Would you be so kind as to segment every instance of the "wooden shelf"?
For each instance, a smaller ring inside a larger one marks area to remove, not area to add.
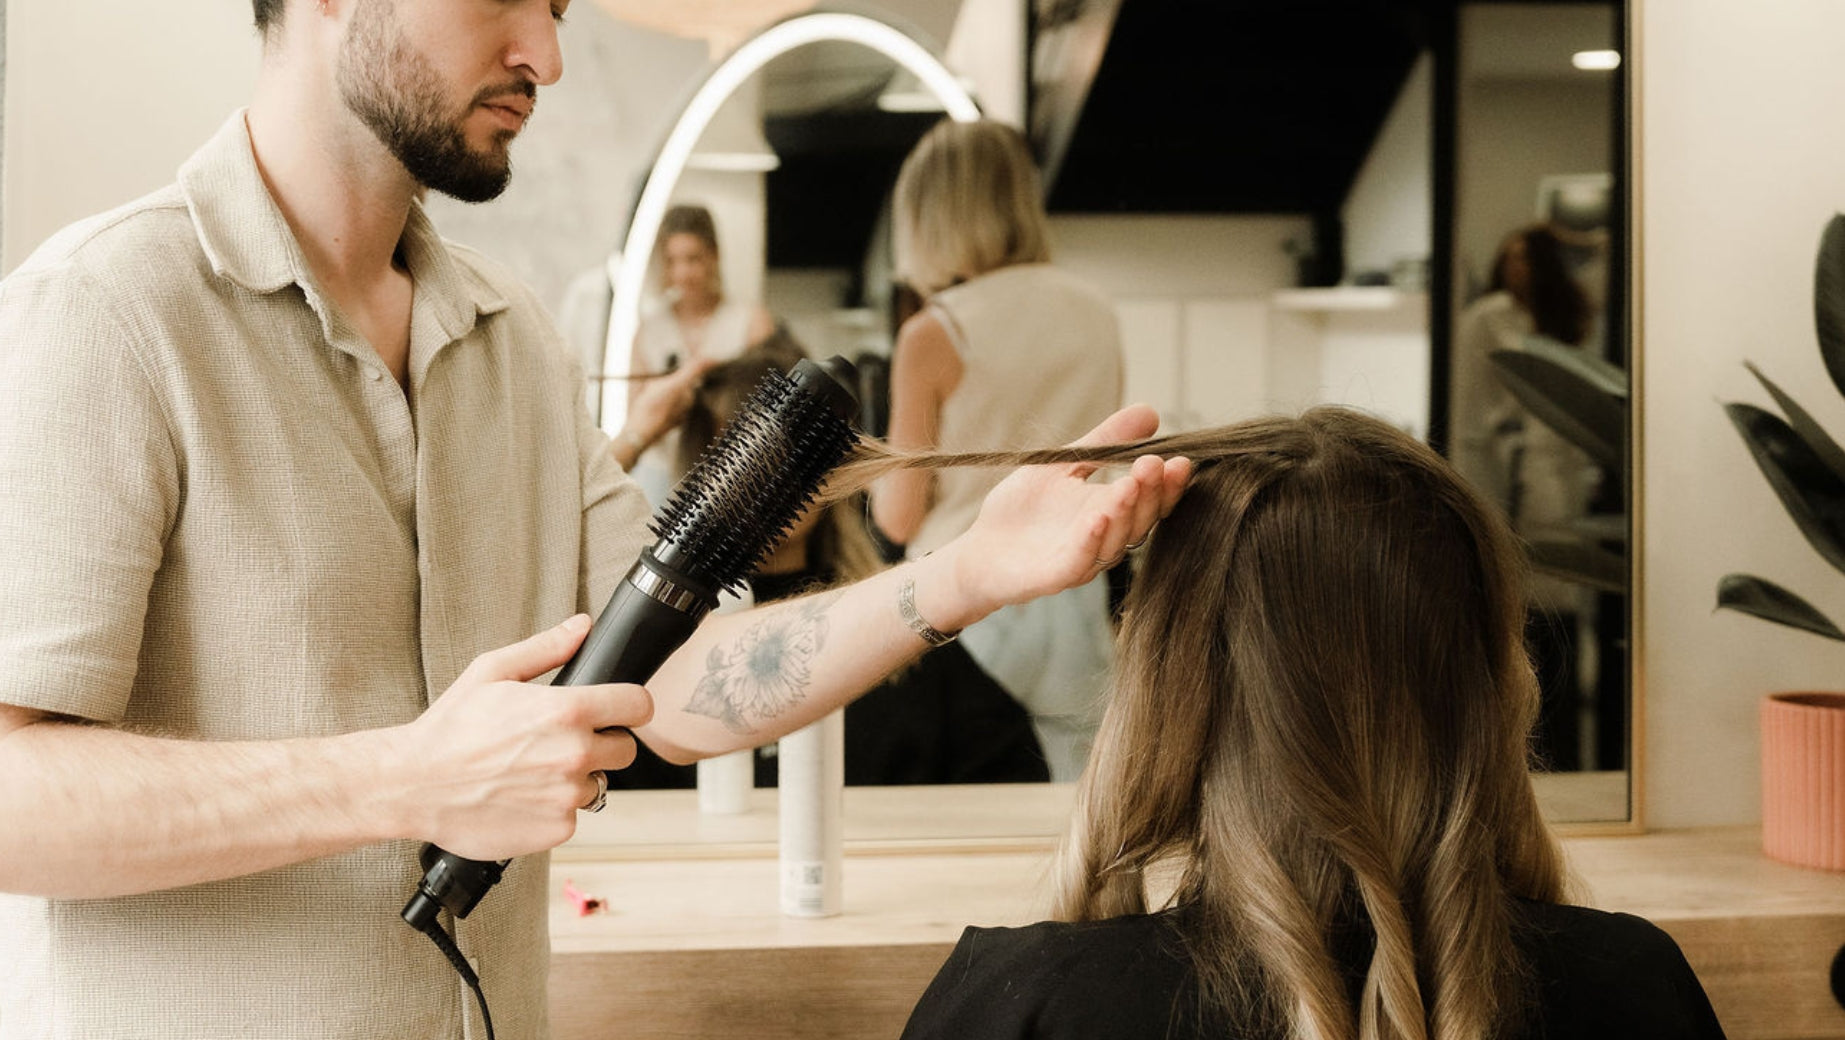
[[[855,854],[958,852],[1039,852],[1051,850],[1061,835],[1074,802],[1075,784],[952,785],[846,788],[844,817],[847,846]],[[775,790],[753,790],[747,812],[735,815],[702,815],[692,790],[611,791],[605,812],[580,818],[577,835],[553,853],[554,862],[619,859],[681,859],[773,857],[778,836]],[[1534,774],[1533,782],[1547,819],[1577,833],[1632,830],[1628,824],[1628,777],[1624,771]]]
[[[604,1035],[618,1024],[628,1038],[736,1035],[746,1022],[753,1038],[896,1036],[912,1005],[967,924],[1019,925],[1044,918],[1048,852],[977,851],[906,854],[855,851],[847,856],[844,915],[820,920],[784,918],[776,910],[777,862],[771,855],[684,859],[559,857],[552,867],[553,1027],[558,1040]],[[1673,935],[1697,970],[1731,1038],[1845,1038],[1845,1013],[1827,991],[1827,965],[1845,939],[1845,875],[1803,870],[1763,858],[1755,827],[1566,839],[1566,850],[1584,888],[1580,903],[1644,915]],[[560,891],[564,879],[609,903],[608,912],[582,917]]]
[[[1310,312],[1391,311],[1410,306],[1426,306],[1427,293],[1420,291],[1408,291],[1389,286],[1337,286],[1322,288],[1306,288],[1277,291],[1271,297],[1272,306],[1282,310]]]

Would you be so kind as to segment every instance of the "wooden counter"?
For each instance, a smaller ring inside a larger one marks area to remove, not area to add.
[[[772,848],[753,838],[761,819],[704,820],[704,828],[732,828],[732,842],[707,834],[703,846],[625,844],[617,832],[628,823],[598,820],[554,858],[552,1015],[557,1040],[745,1036],[757,1038],[893,1037],[965,925],[1023,924],[1042,918],[1047,846],[998,835],[963,837],[953,851],[934,851],[888,817],[848,852],[843,916],[819,920],[786,919],[777,912],[777,867]],[[1753,827],[1565,840],[1591,905],[1640,914],[1662,925],[1685,948],[1731,1038],[1845,1038],[1845,1013],[1829,994],[1827,968],[1845,940],[1845,875],[1797,869],[1764,859]],[[564,879],[609,903],[608,911],[582,918],[560,892]]]

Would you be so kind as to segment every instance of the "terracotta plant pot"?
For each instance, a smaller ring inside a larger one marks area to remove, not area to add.
[[[1761,717],[1763,776],[1763,847],[1769,857],[1796,865],[1829,870],[1845,870],[1845,693],[1777,693],[1764,698]]]

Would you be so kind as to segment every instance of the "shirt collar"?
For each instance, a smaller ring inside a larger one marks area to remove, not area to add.
[[[180,169],[178,179],[202,247],[215,273],[254,293],[268,294],[294,283],[313,293],[315,282],[297,240],[267,188],[256,163],[245,120],[246,110],[241,108]],[[474,327],[479,317],[506,309],[508,301],[475,271],[459,263],[438,235],[419,202],[413,203],[400,243],[400,253],[414,280],[419,303],[427,307],[450,339],[459,339]]]

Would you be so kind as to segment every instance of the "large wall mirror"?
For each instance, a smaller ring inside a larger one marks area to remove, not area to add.
[[[1472,403],[1455,397],[1471,352],[1488,354],[1489,378],[1518,386],[1493,425],[1491,493],[1515,512],[1546,492],[1537,472],[1565,470],[1569,506],[1521,529],[1543,551],[1544,597],[1533,604],[1532,647],[1547,674],[1540,793],[1551,819],[1592,829],[1635,825],[1627,505],[1633,489],[1625,372],[1634,353],[1627,331],[1627,110],[1624,3],[1474,3],[1463,0],[971,0],[855,9],[906,26],[938,56],[967,14],[1010,8],[1024,23],[1025,124],[1046,168],[1055,260],[1099,286],[1115,303],[1129,357],[1129,397],[1155,404],[1173,429],[1330,401],[1369,408],[1453,453]],[[702,202],[718,218],[726,290],[759,301],[815,354],[888,351],[892,335],[884,206],[902,156],[927,127],[960,102],[909,64],[859,39],[778,50],[692,106],[697,122],[652,179],[606,186],[636,219],[622,235],[586,227],[574,242],[555,232],[533,254],[576,249],[572,265],[602,271],[603,311],[582,341],[591,372],[621,373],[629,327],[648,306],[646,221],[671,202]],[[1061,828],[1067,786],[995,786],[955,813],[908,813],[902,788],[857,796],[877,811],[848,821],[848,838],[1041,840]],[[1518,292],[1494,280],[1502,248],[1517,232],[1540,224],[1564,232],[1558,262],[1581,294],[1580,336],[1553,336],[1515,314]],[[685,820],[663,832],[632,833],[614,818],[593,821],[594,839],[653,845],[682,841],[773,842],[773,825]],[[580,139],[545,159],[535,125],[518,157],[527,178],[583,163]],[[451,233],[503,256],[517,213],[485,223],[486,208]],[[1473,327],[1496,307],[1499,338],[1482,347]],[[611,423],[611,389],[597,386],[591,395]],[[687,99],[718,78],[710,57]],[[573,19],[565,37],[604,15],[594,7]],[[674,139],[669,119],[654,140]]]

